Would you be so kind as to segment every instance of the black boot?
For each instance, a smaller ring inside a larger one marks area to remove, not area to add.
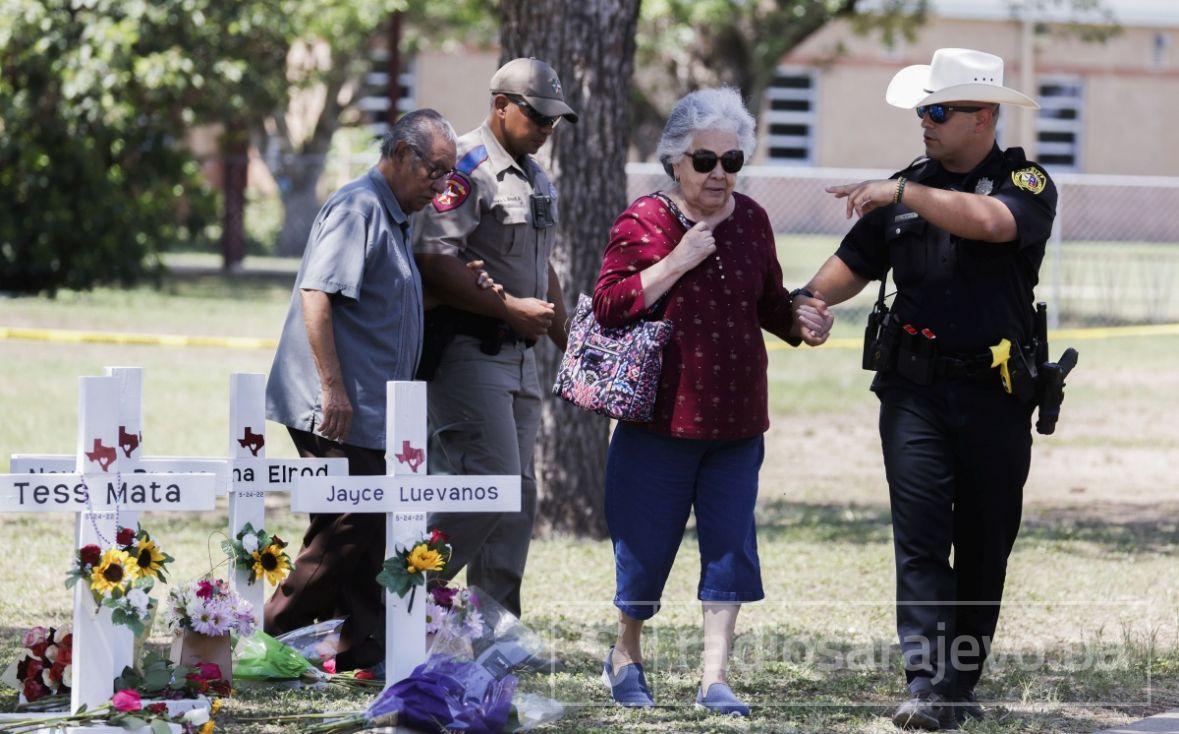
[[[912,698],[901,704],[893,715],[892,721],[898,728],[935,731],[957,729],[957,724],[952,707],[946,705],[946,701],[939,693],[926,689],[913,694]]]

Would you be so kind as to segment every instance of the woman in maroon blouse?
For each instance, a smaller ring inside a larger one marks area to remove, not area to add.
[[[629,706],[653,706],[642,667],[640,640],[644,621],[654,615],[691,510],[695,509],[701,566],[698,596],[703,604],[705,641],[702,680],[696,703],[718,712],[746,716],[750,709],[731,692],[725,672],[733,630],[741,603],[763,599],[754,523],[758,473],[764,453],[763,434],[768,429],[767,360],[762,328],[790,342],[823,343],[831,321],[822,304],[799,308],[799,327],[792,314],[791,294],[784,288],[771,225],[765,211],[751,199],[734,191],[736,175],[754,148],[754,121],[734,89],[696,91],[678,102],[669,119],[657,152],[674,185],[634,201],[613,225],[593,299],[596,319],[605,327],[623,326],[640,318],[666,318],[673,323],[673,336],[666,348],[653,421],[643,424],[619,423],[611,440],[606,472],[605,509],[615,551],[620,634],[604,662],[604,676],[616,702]]]

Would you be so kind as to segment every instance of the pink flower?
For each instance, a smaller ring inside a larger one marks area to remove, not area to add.
[[[197,584],[196,596],[203,599],[211,599],[214,593],[214,584],[208,580],[202,580]]]
[[[112,698],[112,705],[117,711],[124,712],[136,711],[142,709],[141,697],[135,690],[129,689],[118,691]]]
[[[26,631],[22,639],[22,643],[24,647],[29,648],[35,645],[43,642],[48,639],[49,632],[45,627],[37,626]]]
[[[211,681],[222,679],[222,671],[217,663],[201,662],[196,665],[196,674],[203,680]]]
[[[356,671],[355,676],[356,680],[375,680],[375,675],[371,670],[363,669]]]
[[[335,674],[337,671],[335,658],[324,660],[322,666],[324,671],[330,674]]]

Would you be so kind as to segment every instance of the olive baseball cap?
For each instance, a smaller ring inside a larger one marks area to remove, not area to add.
[[[517,58],[503,65],[493,76],[490,83],[490,93],[495,94],[513,94],[523,97],[530,106],[542,115],[548,117],[563,117],[574,123],[578,122],[578,115],[564,100],[562,86],[554,69],[546,63],[534,58]]]

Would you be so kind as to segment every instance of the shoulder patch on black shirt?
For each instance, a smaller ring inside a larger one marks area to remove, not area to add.
[[[1012,171],[1011,178],[1013,183],[1016,187],[1037,195],[1043,192],[1047,183],[1047,175],[1035,165]]]

